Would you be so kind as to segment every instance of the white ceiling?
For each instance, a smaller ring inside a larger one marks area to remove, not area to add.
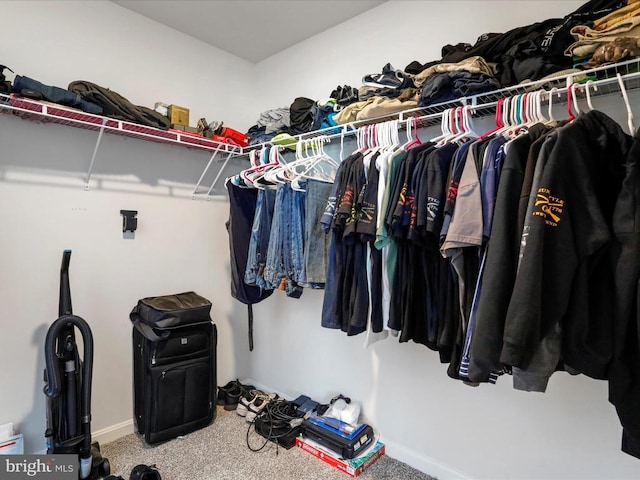
[[[386,0],[205,0],[111,0],[115,3],[174,29],[203,41],[215,47],[254,63],[261,61],[300,42],[377,6]]]

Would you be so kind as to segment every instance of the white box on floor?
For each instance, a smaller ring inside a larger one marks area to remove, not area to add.
[[[19,434],[11,437],[1,442],[0,443],[0,455],[20,455],[24,454],[23,434]]]

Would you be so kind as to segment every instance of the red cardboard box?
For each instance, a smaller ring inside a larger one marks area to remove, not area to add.
[[[309,439],[297,437],[296,444],[305,451],[328,464],[338,469],[352,477],[356,477],[385,454],[385,445],[378,441],[373,447],[367,450],[364,454],[349,460],[339,457],[337,453],[331,451],[323,447]]]

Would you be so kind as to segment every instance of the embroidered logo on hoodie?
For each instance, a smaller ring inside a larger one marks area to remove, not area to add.
[[[546,224],[555,227],[557,226],[561,219],[564,205],[564,200],[561,199],[552,195],[549,189],[545,188],[539,188],[535,201],[533,215],[543,217]]]

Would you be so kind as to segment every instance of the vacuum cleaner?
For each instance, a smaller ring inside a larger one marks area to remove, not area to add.
[[[68,270],[72,250],[64,250],[62,258],[59,301],[59,317],[50,327],[45,338],[45,353],[44,392],[47,398],[47,424],[45,434],[48,454],[78,454],[80,463],[79,478],[94,480],[110,475],[109,461],[101,456],[98,442],[92,443],[90,426],[91,416],[91,389],[93,358],[93,339],[91,330],[87,322],[80,317],[72,314],[72,310]],[[74,334],[76,327],[82,335],[83,353],[81,358]]]

